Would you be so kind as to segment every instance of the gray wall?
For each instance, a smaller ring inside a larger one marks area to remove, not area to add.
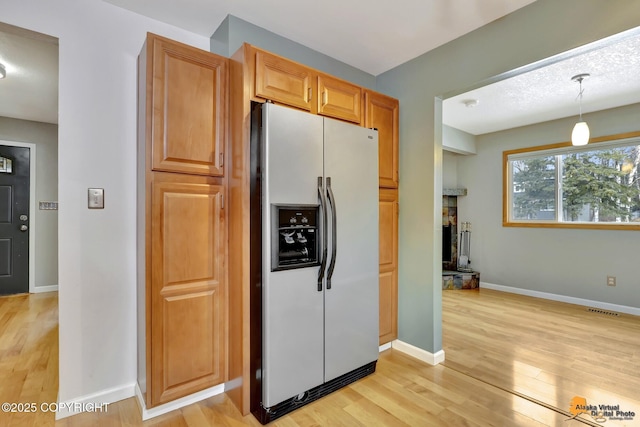
[[[441,316],[441,226],[442,148],[441,102],[438,97],[455,91],[459,93],[477,86],[491,78],[636,26],[640,24],[640,3],[626,0],[539,0],[511,14],[397,67],[377,77],[377,89],[400,99],[400,180],[399,339],[433,353],[442,349]],[[561,238],[566,234],[560,231],[557,236]]]
[[[458,199],[459,221],[471,221],[473,225],[471,252],[474,268],[480,271],[483,282],[640,308],[640,279],[637,272],[639,232],[620,230],[593,230],[502,227],[502,151],[567,141],[575,121],[574,117],[478,136],[477,141],[478,155],[458,157],[458,183],[468,188],[468,196]],[[639,130],[640,104],[584,115],[594,137]],[[606,275],[617,276],[617,287],[606,287]]]
[[[35,225],[36,232],[35,241],[35,274],[34,283],[36,287],[58,285],[58,210],[38,210],[38,201],[58,201],[58,125],[0,117],[0,140],[32,143],[36,145],[36,194],[31,196],[36,200]]]
[[[449,126],[443,125],[442,128],[442,143],[443,149],[452,152],[462,154],[476,154],[475,136],[471,134]]]
[[[464,157],[461,155],[445,151],[443,151],[442,180],[442,189],[446,188],[450,189],[459,187],[458,182],[458,158]]]
[[[367,88],[375,89],[376,78],[374,76],[314,50],[236,17],[232,15],[228,15],[211,37],[211,52],[228,57],[234,54],[245,42],[303,64]]]

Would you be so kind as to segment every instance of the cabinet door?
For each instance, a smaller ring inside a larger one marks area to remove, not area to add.
[[[361,109],[362,89],[358,86],[349,83],[326,75],[318,75],[318,102],[317,108],[319,114],[352,122],[359,124],[361,123]]]
[[[397,188],[399,180],[398,176],[399,160],[398,144],[399,138],[399,101],[389,97],[375,92],[365,91],[365,127],[372,128],[377,128],[379,132],[379,183],[380,187],[393,188]]]
[[[151,248],[152,276],[150,304],[151,316],[151,406],[155,406],[222,383],[225,379],[226,323],[224,246],[226,239],[224,216],[222,207],[223,187],[209,184],[154,181],[152,185],[151,218]]]
[[[398,274],[398,190],[380,189],[379,200],[379,261],[380,265],[379,288],[379,343],[384,344],[397,338],[397,306],[398,292],[397,288]]]
[[[271,100],[309,111],[311,111],[312,85],[311,87],[313,77],[312,70],[296,63],[266,52],[257,50],[255,59],[256,63],[255,74],[255,96]]]
[[[152,100],[152,107],[147,111],[151,116],[152,170],[215,176],[223,176],[223,148],[226,137],[228,80],[227,76],[228,60],[208,52],[150,34],[147,43],[151,51],[149,55],[152,78],[147,80],[147,98]]]

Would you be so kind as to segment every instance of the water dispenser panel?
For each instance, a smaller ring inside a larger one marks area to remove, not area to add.
[[[318,212],[320,208],[316,205],[272,205],[272,247],[271,266],[272,271],[307,267],[319,265]]]

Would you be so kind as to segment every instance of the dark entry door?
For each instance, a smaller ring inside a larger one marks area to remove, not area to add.
[[[6,146],[0,145],[0,295],[27,293],[29,289],[29,222],[30,152],[30,148]]]

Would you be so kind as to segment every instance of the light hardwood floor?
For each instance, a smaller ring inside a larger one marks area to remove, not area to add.
[[[638,413],[638,381],[640,320],[631,316],[612,317],[585,313],[586,309],[547,301],[484,290],[443,292],[444,341],[447,360],[444,365],[430,366],[394,350],[381,353],[376,373],[282,418],[271,424],[276,427],[347,426],[585,426],[578,420],[567,420],[569,401],[574,395],[583,395],[592,404],[599,403],[629,405]],[[14,297],[0,297],[0,402],[55,402],[57,393],[57,295],[53,293]],[[84,413],[55,422],[52,413],[16,414],[0,413],[0,426],[260,426],[252,416],[242,417],[225,395],[220,395],[142,423],[137,401],[133,398],[110,404],[106,413]],[[636,425],[606,421],[605,426]],[[532,394],[526,398],[507,390]],[[551,409],[551,400],[559,406],[558,410]],[[581,388],[577,385],[590,381],[591,385]]]
[[[501,388],[553,407],[568,410],[573,396],[583,397],[591,405],[620,405],[621,410],[637,413],[633,421],[608,420],[605,425],[640,425],[640,317],[624,314],[612,315],[603,310],[591,311],[586,307],[490,290],[481,289],[469,291],[443,291],[443,344],[446,359],[445,366]]]
[[[51,403],[56,402],[58,389],[58,307],[57,292],[52,293],[30,294],[0,297],[0,403]],[[44,426],[53,425],[54,414],[37,410],[33,413],[18,412],[14,413],[0,412],[0,426]]]

